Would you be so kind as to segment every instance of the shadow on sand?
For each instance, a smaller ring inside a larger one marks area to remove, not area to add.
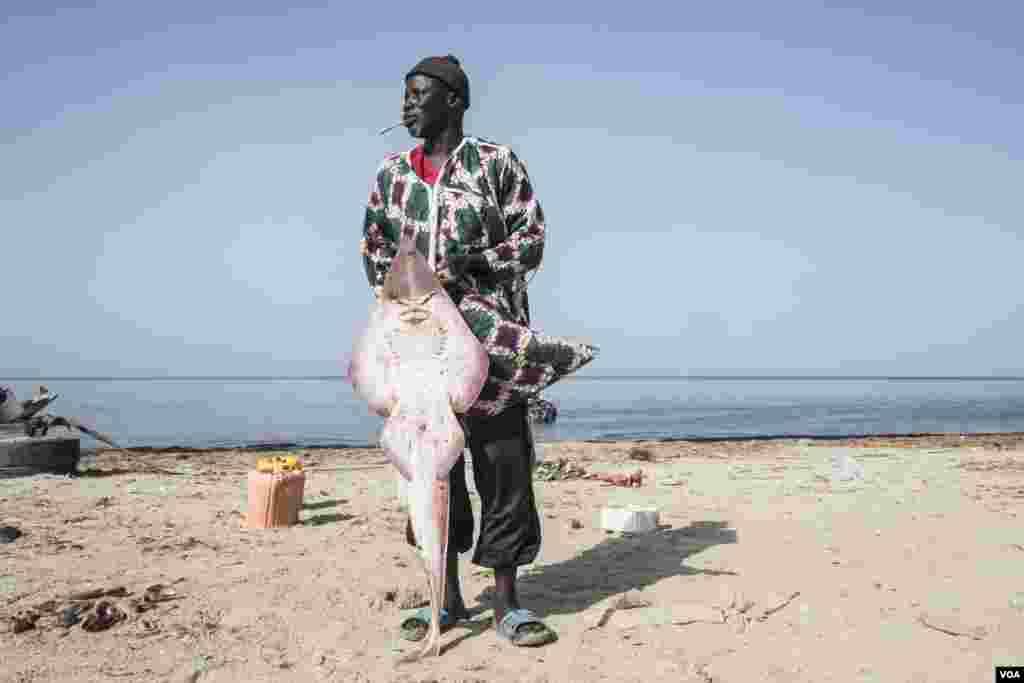
[[[726,521],[696,521],[683,528],[669,528],[642,535],[611,536],[569,560],[539,567],[520,576],[517,586],[521,603],[543,618],[556,615],[580,613],[609,597],[631,590],[646,588],[668,577],[697,575],[736,576],[734,572],[698,569],[686,565],[687,558],[716,545],[738,543],[737,534]],[[475,616],[487,610],[494,597],[494,587],[488,587],[479,596],[480,605],[471,611]],[[487,629],[478,624],[466,624],[469,632],[446,645],[454,648],[457,643],[480,634]]]
[[[565,561],[539,567],[522,575],[516,584],[522,602],[536,605],[535,611],[548,615],[572,613],[584,610],[613,595],[634,589],[643,589],[665,578],[683,575],[734,575],[730,572],[696,569],[685,564],[687,558],[713,546],[738,542],[736,532],[724,521],[696,521],[685,527],[664,529],[647,534],[637,535],[610,536],[600,543]],[[493,587],[480,594],[481,602],[493,599]]]
[[[318,510],[328,508],[336,507],[340,504],[347,501],[343,499],[328,499],[320,501],[308,503],[304,502],[302,505],[302,510]]]
[[[348,521],[357,517],[355,514],[341,513],[334,513],[330,514],[324,514],[314,515],[300,522],[301,525],[314,526],[319,526],[339,522]]]

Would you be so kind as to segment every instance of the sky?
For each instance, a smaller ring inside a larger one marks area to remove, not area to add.
[[[530,284],[533,326],[548,334],[586,339],[600,347],[600,356],[579,375],[730,374],[967,375],[1024,374],[1022,289],[1024,141],[1024,37],[1024,4],[977,2],[588,3],[585,12],[552,2],[408,4],[399,3],[103,2],[68,4],[7,0],[0,10],[0,267],[5,295],[0,323],[0,376],[340,375],[373,301],[358,254],[364,208],[380,160],[417,143],[404,130],[375,134],[398,119],[404,73],[423,56],[452,53],[461,60],[472,84],[465,132],[510,145],[524,161],[546,215],[548,236],[543,265]]]

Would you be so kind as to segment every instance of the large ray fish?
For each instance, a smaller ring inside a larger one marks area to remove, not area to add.
[[[489,368],[489,357],[423,257],[410,241],[403,241],[378,298],[371,310],[369,325],[356,342],[348,374],[356,393],[385,419],[380,442],[386,455],[408,483],[409,510],[416,542],[426,570],[431,611],[430,633],[422,650],[406,659],[415,659],[432,651],[440,655],[440,612],[444,597],[450,502],[449,473],[465,447],[465,435],[455,414],[465,413],[476,401],[486,381]]]

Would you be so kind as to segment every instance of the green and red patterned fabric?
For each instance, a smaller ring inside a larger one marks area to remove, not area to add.
[[[467,415],[496,415],[511,405],[528,401],[548,386],[594,360],[598,348],[588,343],[547,335],[531,328],[526,276],[538,268],[542,260],[546,231],[543,213],[523,163],[508,146],[467,136],[430,183],[417,173],[414,165],[425,171],[421,148],[387,157],[378,168],[365,213],[361,251],[369,285],[379,292],[402,237],[413,239],[418,250],[426,257],[490,357],[490,376],[478,400]],[[455,279],[447,263],[454,255],[483,254],[491,269],[487,275],[465,274]]]

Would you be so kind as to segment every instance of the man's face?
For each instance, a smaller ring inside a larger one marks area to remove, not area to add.
[[[447,126],[451,112],[448,100],[449,91],[443,83],[433,78],[417,74],[407,79],[402,107],[402,119],[412,137],[425,139],[438,134]]]

